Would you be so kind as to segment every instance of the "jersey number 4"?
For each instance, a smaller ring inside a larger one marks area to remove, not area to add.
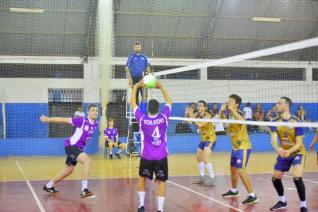
[[[152,140],[152,145],[157,146],[159,146],[161,143],[161,138],[160,140],[161,136],[159,131],[159,127],[157,126],[153,132],[152,134],[153,142]]]

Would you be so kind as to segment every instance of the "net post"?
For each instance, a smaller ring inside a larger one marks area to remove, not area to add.
[[[105,0],[103,1],[99,1],[98,12],[98,52],[100,71],[100,77],[101,89],[100,93],[101,103],[102,112],[100,120],[100,133],[99,144],[100,148],[104,149],[104,140],[103,131],[106,127],[106,116],[107,104],[109,100],[110,96],[110,90],[109,86],[110,76],[112,69],[111,58],[112,60],[113,38],[113,0]]]

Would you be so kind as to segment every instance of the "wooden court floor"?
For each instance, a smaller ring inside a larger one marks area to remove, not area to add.
[[[138,174],[139,158],[106,159],[100,154],[92,155],[92,165],[89,186],[96,194],[96,200],[79,199],[81,172],[81,165],[79,165],[73,174],[64,182],[55,187],[61,191],[59,197],[51,197],[42,191],[42,186],[51,178],[64,167],[64,157],[12,157],[0,159],[0,202],[3,206],[0,211],[16,211],[20,210],[27,211],[124,211],[136,211],[137,204],[136,185]],[[212,188],[200,187],[192,184],[193,178],[198,175],[194,154],[178,154],[169,156],[169,171],[170,179],[168,185],[168,191],[166,203],[166,211],[268,211],[269,207],[277,201],[277,196],[271,184],[271,175],[276,157],[275,153],[253,153],[250,158],[248,168],[256,192],[261,200],[259,205],[251,207],[243,207],[240,202],[246,197],[246,190],[240,185],[241,196],[239,200],[223,200],[220,195],[229,188],[229,153],[214,153],[211,158],[216,175],[217,186]],[[318,211],[317,195],[318,191],[318,171],[316,153],[312,152],[307,154],[305,169],[305,180],[310,211]],[[289,173],[284,182],[287,198],[290,197],[291,204],[288,211],[298,211],[298,197]],[[148,195],[146,202],[147,211],[155,211],[155,187],[149,182]],[[38,199],[38,203],[34,197],[34,193]],[[81,205],[74,208],[74,204]],[[23,203],[28,203],[29,208]]]

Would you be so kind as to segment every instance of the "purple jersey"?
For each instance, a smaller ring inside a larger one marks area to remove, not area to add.
[[[79,149],[83,149],[85,146],[87,142],[92,136],[98,127],[98,123],[96,120],[94,123],[90,123],[88,118],[86,117],[76,117],[70,119],[70,122],[73,126],[73,134],[70,138],[66,139],[64,145],[65,147],[70,146],[75,146],[81,148]]]
[[[114,142],[116,142],[116,138],[118,135],[118,130],[115,128],[106,128],[104,131],[104,136],[105,136],[110,140]]]
[[[160,160],[168,156],[167,141],[166,131],[168,126],[168,120],[171,113],[171,105],[166,104],[162,112],[154,116],[147,115],[142,113],[140,109],[137,107],[134,113],[140,127],[141,141],[141,158],[148,160]]]

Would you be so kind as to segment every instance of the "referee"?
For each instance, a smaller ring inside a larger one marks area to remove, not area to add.
[[[150,65],[147,58],[144,54],[141,54],[142,48],[141,44],[139,42],[135,42],[133,46],[133,53],[130,54],[127,60],[126,66],[125,69],[127,73],[128,77],[128,83],[130,87],[131,87],[140,81],[146,72],[151,73]],[[139,93],[140,93],[142,97],[143,93],[141,87],[137,92],[136,95],[136,101],[139,106]]]

